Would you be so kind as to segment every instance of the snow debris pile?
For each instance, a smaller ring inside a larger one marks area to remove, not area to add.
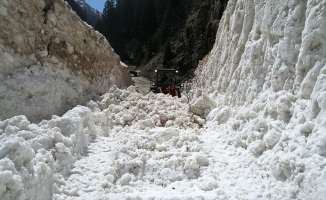
[[[0,97],[1,101],[0,108],[0,119],[6,119],[18,115],[25,115],[33,122],[51,118],[52,114],[61,115],[75,106],[85,104],[90,100],[105,93],[113,84],[122,88],[131,85],[131,78],[128,70],[120,62],[120,58],[116,55],[104,36],[95,31],[92,27],[80,20],[78,16],[70,8],[64,0],[33,0],[29,1],[11,0],[0,0],[0,26],[3,30],[0,33]]]
[[[0,189],[0,193],[1,199],[50,199],[53,193],[54,173],[57,172],[67,176],[74,162],[81,154],[85,153],[87,145],[96,132],[89,109],[85,107],[76,107],[61,117],[53,116],[53,119],[48,121],[44,120],[38,125],[30,123],[25,116],[17,116],[0,122],[1,143],[0,152]]]
[[[1,173],[1,193],[2,199],[49,199],[54,192],[58,199],[79,195],[83,190],[91,198],[99,188],[105,192],[133,191],[132,186],[140,183],[145,184],[152,183],[161,187],[185,179],[196,179],[201,176],[202,169],[209,165],[208,155],[202,152],[201,141],[198,136],[198,132],[204,120],[188,112],[189,107],[184,98],[179,99],[162,95],[149,94],[145,96],[135,92],[135,87],[131,86],[126,90],[120,90],[116,86],[111,88],[110,92],[104,95],[102,100],[98,102],[91,101],[88,107],[79,106],[69,111],[61,117],[53,116],[51,120],[44,120],[38,124],[31,124],[25,116],[17,116],[0,122],[1,144],[0,155]],[[96,181],[80,185],[79,176],[87,171],[91,167]],[[86,165],[80,164],[77,169],[75,162],[87,154],[94,159]],[[96,142],[98,140],[103,140],[107,142],[104,146],[88,148],[88,144]],[[211,190],[213,186],[207,182],[208,186],[202,186],[206,190]],[[70,185],[65,181],[69,176]],[[98,165],[98,159],[102,159]]]

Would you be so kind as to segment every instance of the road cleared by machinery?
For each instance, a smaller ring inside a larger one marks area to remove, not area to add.
[[[135,86],[137,86],[139,93],[144,94],[142,95],[146,95],[150,90],[150,86],[151,82],[146,78],[141,76],[135,77],[132,76],[132,80],[133,80]]]

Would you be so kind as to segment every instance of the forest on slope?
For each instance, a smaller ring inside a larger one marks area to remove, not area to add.
[[[89,23],[90,25],[91,23],[92,22],[88,20],[88,16],[86,10],[82,8],[73,0],[65,0],[71,7],[82,20]]]
[[[171,0],[162,1],[158,0],[107,0],[103,12],[103,19],[98,21],[95,28],[104,35],[120,57],[122,61],[138,66],[142,66],[143,72],[148,72],[154,68],[174,68],[179,70],[181,75],[185,78],[190,78],[199,62],[211,49],[215,41],[215,35],[218,27],[219,21],[227,4],[228,0],[211,0],[207,1],[189,0],[181,0],[177,1]],[[156,60],[156,62],[149,62],[152,60]]]
[[[63,0],[66,1],[69,5],[76,13],[82,20],[86,22],[94,28],[97,21],[101,19],[102,17],[101,13],[97,10],[93,8],[89,5],[83,0]]]

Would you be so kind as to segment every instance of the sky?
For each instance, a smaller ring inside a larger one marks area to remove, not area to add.
[[[90,6],[96,9],[101,12],[103,11],[104,5],[106,1],[107,0],[85,0]]]

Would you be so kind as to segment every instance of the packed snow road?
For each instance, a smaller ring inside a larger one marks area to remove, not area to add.
[[[145,95],[149,93],[150,89],[150,86],[151,82],[146,78],[141,76],[134,77],[133,75],[132,79],[134,83],[134,84],[138,89],[139,92],[143,95]]]

